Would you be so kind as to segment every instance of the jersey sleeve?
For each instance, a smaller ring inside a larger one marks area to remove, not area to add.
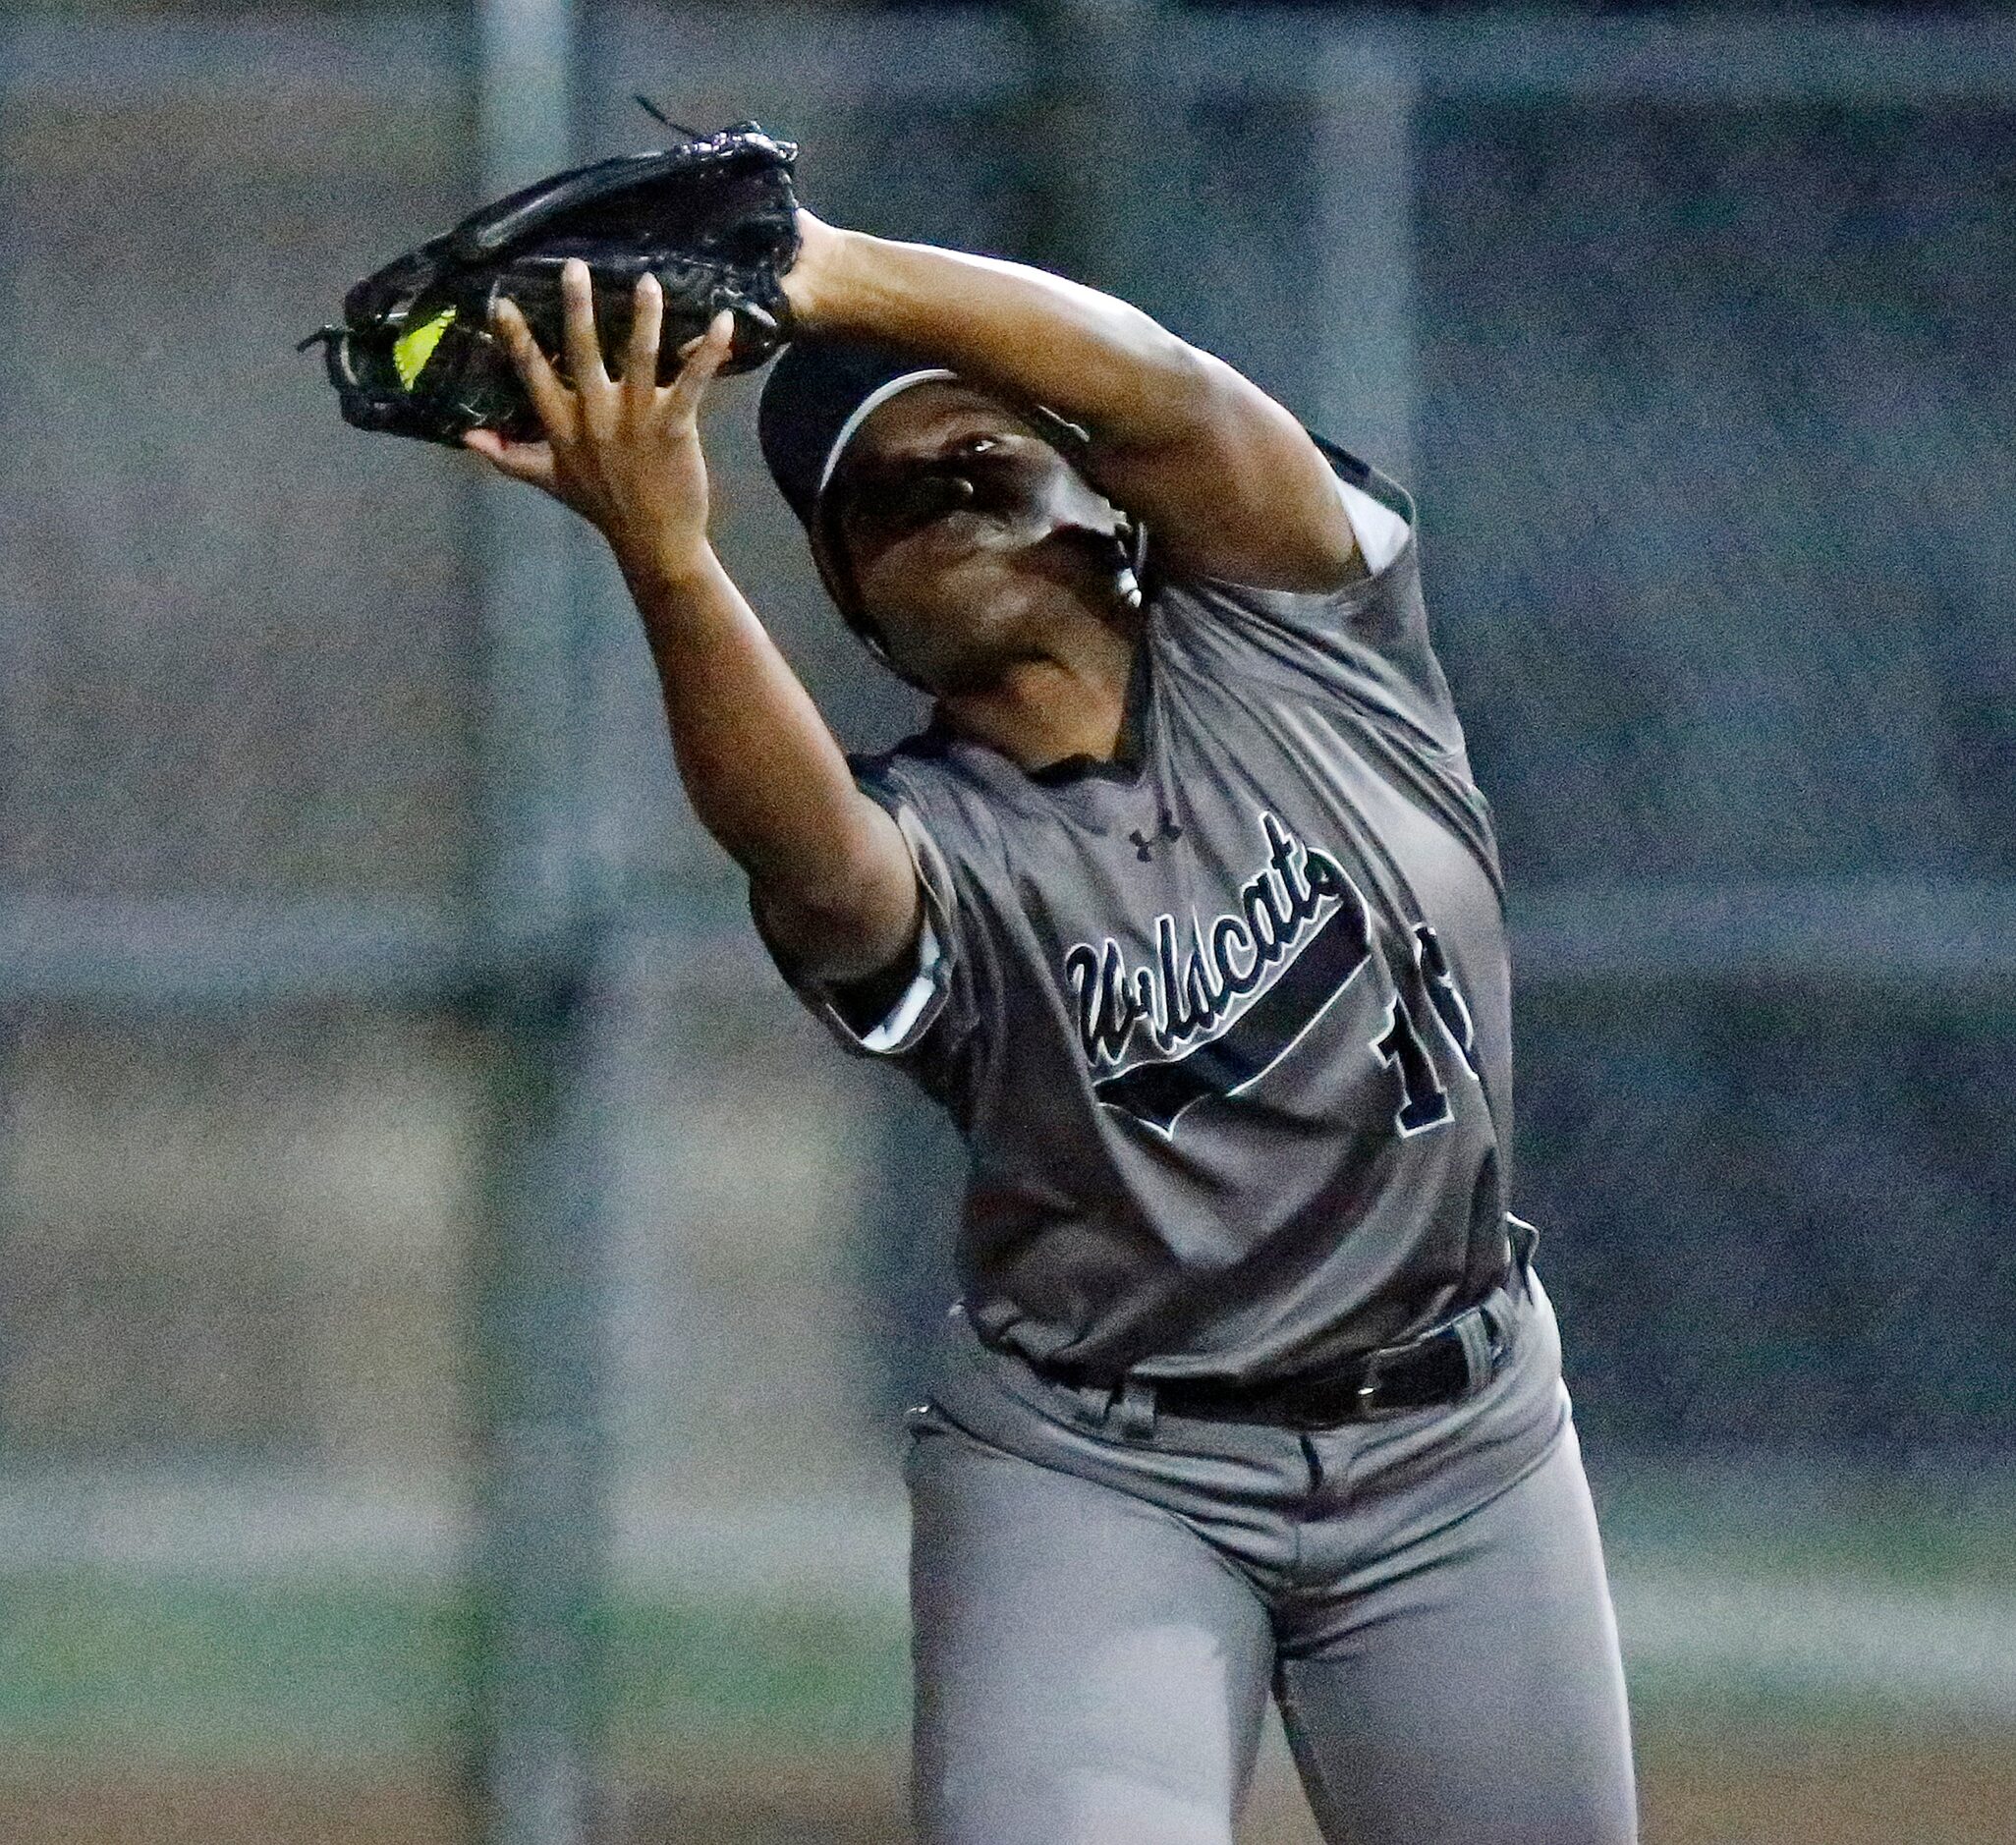
[[[895,818],[918,877],[922,913],[918,936],[897,967],[870,982],[829,983],[804,975],[766,928],[760,907],[752,901],[752,916],[764,946],[793,991],[850,1053],[904,1064],[932,1092],[949,1101],[975,1018],[973,959],[953,869],[907,790],[885,774],[858,773],[858,785]]]
[[[1415,506],[1403,489],[1354,457],[1317,440],[1336,475],[1337,491],[1356,532],[1369,571],[1333,591],[1302,592],[1260,587],[1199,575],[1176,576],[1158,587],[1153,606],[1164,644],[1190,656],[1202,670],[1269,678],[1305,690],[1314,685],[1355,704],[1376,719],[1405,730],[1416,745],[1433,755],[1461,754],[1462,735],[1447,682],[1429,641],[1420,571]]]

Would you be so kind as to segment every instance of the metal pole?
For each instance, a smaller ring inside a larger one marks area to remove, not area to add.
[[[1148,176],[1148,98],[1159,0],[1022,0],[1013,8],[1030,41],[1031,65],[1020,124],[1027,208],[1022,240],[1027,258],[1152,308],[1155,279],[1148,217],[1156,196]]]
[[[491,971],[473,999],[492,1084],[485,1209],[475,1270],[473,1397],[477,1474],[472,1592],[470,1782],[482,1845],[586,1845],[594,1830],[593,1766],[598,1705],[595,1637],[602,1607],[606,1486],[600,1409],[606,1159],[588,1087],[604,913],[579,826],[587,695],[581,597],[586,545],[569,515],[509,483],[485,479],[477,488],[484,689],[480,752],[484,827],[477,898]],[[477,0],[477,112],[480,196],[494,196],[567,164],[574,152],[575,0]]]
[[[1300,383],[1302,400],[1316,429],[1413,485],[1418,345],[1412,189],[1419,74],[1410,39],[1392,27],[1339,30],[1316,56],[1320,76],[1312,90],[1313,125],[1309,165],[1314,191],[1313,255],[1317,266],[1310,298],[1316,335],[1307,345],[1310,375]]]
[[[583,1845],[595,1834],[594,1755],[600,1701],[596,1638],[603,1611],[607,1472],[600,1421],[603,1161],[588,1067],[596,1041],[597,986],[556,962],[497,981],[486,991],[483,1015],[493,1092],[485,1239],[476,1273],[477,1360],[473,1370],[481,1471],[472,1627],[475,1805],[482,1845]]]
[[[572,814],[578,800],[584,638],[577,612],[585,553],[578,522],[562,509],[515,484],[484,476],[476,489],[486,684],[484,789],[490,808],[482,880],[486,919],[502,939],[563,932],[583,898],[583,864]],[[569,164],[574,145],[575,0],[478,0],[477,104],[479,196],[494,197]]]
[[[1313,192],[1309,322],[1281,381],[1316,428],[1406,479],[1412,475],[1417,385],[1411,185],[1418,74],[1411,33],[1395,25],[1334,26],[1312,32],[1300,71],[1312,124],[1307,162]],[[1185,258],[1185,227],[1171,220],[1188,84],[1181,78],[1158,0],[1021,0],[1015,9],[1030,41],[1031,75],[1021,119],[1029,214],[1022,239],[1029,258],[1110,290],[1165,317],[1178,304],[1174,270]],[[1250,364],[1271,356],[1252,349],[1233,354]]]

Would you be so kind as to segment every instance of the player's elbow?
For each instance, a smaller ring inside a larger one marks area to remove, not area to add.
[[[1226,381],[1237,377],[1223,363],[1186,342],[1139,310],[1128,309],[1132,317],[1125,393],[1117,413],[1097,434],[1105,448],[1132,452],[1185,446],[1195,441],[1198,432],[1221,416]]]
[[[1227,457],[1242,458],[1280,441],[1283,426],[1301,434],[1291,415],[1225,362],[1194,346],[1150,321],[1133,374],[1128,414],[1096,433],[1095,447],[1113,462],[1129,467],[1223,470]]]

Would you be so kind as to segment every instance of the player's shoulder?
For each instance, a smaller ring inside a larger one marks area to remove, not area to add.
[[[908,806],[924,822],[941,825],[954,818],[964,803],[959,798],[963,776],[957,763],[956,741],[948,729],[935,720],[924,729],[880,751],[849,754],[847,759],[855,780],[864,792],[893,811]]]
[[[1337,702],[1410,747],[1439,758],[1461,754],[1461,731],[1448,685],[1430,640],[1420,567],[1417,509],[1412,495],[1386,473],[1312,434],[1332,468],[1340,496],[1359,535],[1363,569],[1331,589],[1290,590],[1190,576],[1151,582],[1151,630],[1158,659],[1194,683],[1226,688],[1257,681],[1280,697]]]
[[[876,752],[848,752],[846,759],[857,783],[878,798],[886,791],[902,794],[943,778],[947,772],[950,754],[950,734],[935,721],[920,731]]]
[[[1411,533],[1417,522],[1417,508],[1413,495],[1398,480],[1379,468],[1312,430],[1306,431],[1338,481],[1357,525],[1369,518],[1381,534],[1379,548],[1386,548],[1385,534],[1390,519]]]
[[[1149,533],[1148,574],[1153,600],[1247,605],[1265,610],[1330,610],[1340,618],[1365,617],[1403,587],[1418,584],[1418,512],[1412,493],[1384,472],[1313,432],[1308,432],[1331,469],[1336,491],[1356,534],[1359,549],[1354,570],[1327,589],[1274,587],[1164,567]]]
[[[1002,772],[1006,762],[991,759],[991,753],[962,744],[956,733],[936,719],[921,731],[879,752],[850,754],[847,759],[859,787],[900,819],[906,810],[953,863],[1000,864],[1008,849],[1002,833],[1007,810],[1014,808],[1013,792]]]

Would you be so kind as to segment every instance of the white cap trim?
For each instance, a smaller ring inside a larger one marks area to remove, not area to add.
[[[866,397],[851,414],[833,439],[823,463],[814,495],[814,502],[822,496],[834,474],[846,448],[873,411],[904,391],[925,382],[957,379],[958,374],[950,369],[940,367],[921,369],[900,375],[885,382]]]

